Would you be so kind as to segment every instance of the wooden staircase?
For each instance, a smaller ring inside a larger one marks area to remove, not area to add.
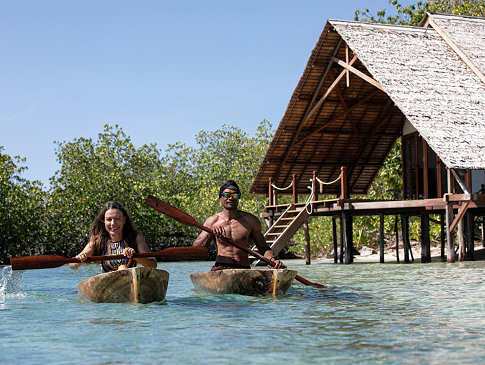
[[[307,211],[305,206],[297,207],[291,204],[265,233],[264,236],[268,245],[270,246],[275,256],[288,244],[290,239],[297,231],[303,223],[307,221],[310,215]],[[254,265],[259,265],[264,264],[259,259]]]

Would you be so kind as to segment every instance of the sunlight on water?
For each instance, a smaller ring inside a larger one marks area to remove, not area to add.
[[[485,261],[450,264],[443,263],[421,264],[356,264],[350,265],[316,264],[309,266],[297,263],[289,266],[307,279],[327,285],[325,289],[317,289],[295,282],[286,295],[276,298],[233,295],[207,295],[194,290],[188,274],[208,270],[212,264],[207,262],[187,262],[159,263],[158,267],[171,273],[165,303],[146,304],[92,303],[79,297],[76,286],[81,281],[99,273],[99,265],[88,265],[72,271],[68,266],[43,270],[12,271],[10,267],[0,267],[0,364],[18,363],[20,352],[22,365],[51,364],[184,364],[209,365],[230,363],[252,365],[279,363],[304,365],[313,364],[472,364],[485,363],[485,348],[479,345],[485,340]]]

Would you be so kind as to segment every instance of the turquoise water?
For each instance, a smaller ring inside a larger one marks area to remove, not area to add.
[[[175,263],[160,263],[158,267],[170,271],[170,280],[165,303],[139,304],[95,304],[78,298],[76,283],[99,272],[99,266],[91,265],[75,271],[65,267],[12,273],[10,267],[0,267],[0,364],[266,364],[273,363],[300,364],[344,363],[427,364],[481,363],[485,361],[485,262],[414,264],[356,264],[350,265],[316,264],[308,266],[291,262],[289,266],[308,279],[326,284],[328,288],[318,290],[296,282],[285,296],[274,298],[231,295],[218,296],[202,295],[192,289],[189,273],[208,270],[211,262],[179,262]]]

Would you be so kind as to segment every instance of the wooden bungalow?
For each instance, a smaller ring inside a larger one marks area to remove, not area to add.
[[[263,215],[270,224],[265,237],[276,253],[287,245],[291,237],[302,225],[307,229],[309,216],[333,216],[335,262],[351,263],[353,259],[352,218],[361,215],[375,215],[381,218],[381,262],[383,262],[383,216],[388,215],[400,216],[404,245],[404,261],[409,261],[408,216],[421,216],[421,262],[431,261],[429,230],[430,214],[437,215],[442,228],[442,248],[446,239],[446,255],[449,262],[455,261],[454,231],[458,233],[458,260],[474,257],[474,223],[484,224],[485,207],[485,18],[435,14],[427,14],[419,27],[373,24],[334,20],[328,21],[312,53],[251,187],[249,192],[268,195],[268,204]],[[402,141],[402,191],[397,192],[393,200],[379,201],[363,201],[361,195],[366,194],[394,144],[400,137]],[[292,197],[290,204],[278,204],[277,196],[289,193]],[[337,256],[338,237],[335,229],[338,221],[340,225],[341,256]],[[319,196],[335,195],[334,199],[319,200]]]

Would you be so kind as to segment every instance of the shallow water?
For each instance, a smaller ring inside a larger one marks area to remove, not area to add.
[[[448,364],[479,363],[485,361],[485,349],[481,346],[485,337],[485,262],[414,264],[356,264],[350,265],[316,264],[309,266],[292,262],[289,266],[307,279],[325,284],[328,288],[318,290],[295,282],[286,295],[276,298],[229,295],[218,296],[204,295],[193,290],[188,273],[208,270],[211,264],[207,262],[159,263],[159,267],[170,272],[170,280],[165,303],[139,304],[96,304],[80,299],[77,294],[76,283],[100,272],[97,265],[83,267],[76,271],[65,266],[53,269],[12,272],[10,267],[0,267],[0,364],[80,364],[263,364],[283,362],[289,364],[354,363],[417,364]]]

